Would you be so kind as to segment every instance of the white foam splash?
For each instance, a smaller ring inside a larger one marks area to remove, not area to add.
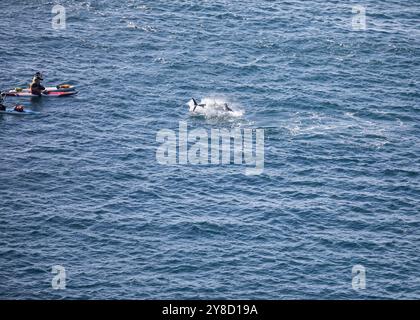
[[[127,25],[128,28],[131,29],[138,29],[139,27],[133,22],[129,21]]]
[[[203,116],[207,118],[241,118],[244,114],[244,110],[240,108],[240,106],[230,102],[223,98],[217,97],[204,97],[198,104],[203,104],[206,106],[197,106],[194,111],[194,103],[192,99],[187,103],[189,110],[190,114],[195,115],[199,115]],[[226,103],[232,111],[226,110],[225,105]]]

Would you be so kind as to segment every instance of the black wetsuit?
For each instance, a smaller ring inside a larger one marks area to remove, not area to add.
[[[4,101],[3,94],[2,92],[0,99],[0,111],[6,111],[6,107],[3,103]]]
[[[35,95],[41,95],[42,91],[45,90],[45,86],[44,88],[40,83],[35,83],[37,82],[33,83],[32,83],[30,87],[31,89],[31,93]]]

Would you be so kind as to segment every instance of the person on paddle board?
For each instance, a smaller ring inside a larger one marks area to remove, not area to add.
[[[5,93],[1,93],[0,96],[0,111],[6,111],[6,106],[2,103],[4,103],[4,99],[6,95]]]
[[[43,80],[42,74],[39,72],[37,72],[34,76],[32,81],[30,85],[30,89],[32,94],[40,96],[45,89],[45,88],[41,83]]]
[[[24,106],[20,105],[16,105],[14,108],[14,111],[19,112],[23,112],[25,111]]]

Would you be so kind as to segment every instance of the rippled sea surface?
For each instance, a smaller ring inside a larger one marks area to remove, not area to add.
[[[66,9],[66,30],[56,31],[51,26],[53,1],[3,1],[0,22],[1,90],[27,85],[35,71],[44,71],[45,84],[72,83],[81,91],[75,97],[32,99],[8,98],[7,104],[20,103],[41,114],[34,116],[0,115],[0,298],[11,299],[205,299],[395,299],[420,298],[420,219],[419,140],[420,8],[418,2],[365,0],[367,31],[352,30],[354,1],[252,1],[248,0],[180,1],[59,1]],[[187,121],[189,129],[247,127],[265,129],[265,169],[261,175],[246,176],[243,165],[162,165],[156,161],[156,133],[161,129],[177,130],[180,121]],[[204,99],[219,98],[243,110],[243,117],[233,119],[190,116],[186,103],[193,97]],[[366,290],[352,289],[352,266],[360,264],[366,268]],[[66,267],[66,290],[54,290],[51,286],[53,265]]]

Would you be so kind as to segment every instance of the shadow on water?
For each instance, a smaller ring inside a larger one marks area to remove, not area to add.
[[[30,102],[26,104],[26,107],[30,107],[32,110],[37,111],[41,111],[44,105],[44,99],[41,97],[31,97],[29,101]]]

